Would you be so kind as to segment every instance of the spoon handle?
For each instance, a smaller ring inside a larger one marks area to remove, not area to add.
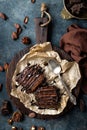
[[[69,96],[71,102],[75,105],[76,105],[76,98],[70,91],[65,83],[60,75],[59,76],[60,80],[62,83],[62,84],[65,88]]]

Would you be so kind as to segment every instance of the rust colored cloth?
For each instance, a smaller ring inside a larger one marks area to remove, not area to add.
[[[80,69],[82,74],[83,82],[82,80],[82,85],[81,87],[85,94],[87,94],[87,29],[80,28],[80,27],[74,24],[70,26],[69,26],[67,30],[67,33],[63,35],[61,39],[60,40],[60,47],[68,53],[75,61],[79,63]]]

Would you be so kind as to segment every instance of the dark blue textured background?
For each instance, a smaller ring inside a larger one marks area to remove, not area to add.
[[[0,65],[3,65],[5,61],[6,62],[10,62],[14,55],[21,50],[25,48],[26,48],[26,46],[22,44],[21,39],[24,36],[28,36],[31,38],[32,44],[35,44],[35,32],[34,27],[35,29],[34,22],[34,18],[40,16],[40,7],[42,2],[48,3],[47,4],[49,8],[49,11],[52,17],[52,32],[51,41],[54,45],[58,46],[59,41],[62,35],[66,32],[66,28],[71,24],[75,23],[83,27],[87,28],[87,21],[85,20],[78,20],[74,19],[68,20],[63,20],[60,15],[60,13],[63,7],[63,1],[61,0],[36,0],[36,3],[32,4],[31,1],[32,0],[0,0],[0,12],[3,12],[10,18],[6,21],[0,19]],[[24,128],[24,130],[29,130],[32,125],[40,126],[40,125],[45,127],[46,129],[47,130],[87,130],[87,111],[82,113],[76,105],[72,110],[62,117],[58,119],[46,121],[37,119],[32,119],[25,116],[25,120],[21,123],[14,123],[13,125]],[[29,16],[29,21],[27,25],[26,26],[27,28],[23,30],[18,40],[14,41],[11,38],[11,33],[16,30],[14,26],[14,23],[20,23],[23,27],[23,21],[25,16]],[[3,100],[6,99],[10,100],[7,94],[6,87],[6,76],[5,72],[0,72],[0,83],[3,83],[3,89],[1,93],[0,91],[0,107],[1,105]],[[11,126],[9,124],[8,126],[7,119],[11,116],[3,117],[0,112],[0,130],[11,130]],[[85,95],[82,96],[87,106],[87,96]],[[16,109],[13,104],[13,109],[16,110]]]

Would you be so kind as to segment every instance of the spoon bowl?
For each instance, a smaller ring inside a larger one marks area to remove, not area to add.
[[[57,75],[58,75],[59,78],[63,86],[67,92],[69,96],[71,102],[75,105],[76,105],[76,98],[70,91],[66,84],[62,78],[60,74],[61,72],[61,66],[54,60],[50,60],[49,63],[50,63],[54,73]]]

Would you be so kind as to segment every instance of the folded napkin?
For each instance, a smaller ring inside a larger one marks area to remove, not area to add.
[[[60,40],[60,47],[66,51],[76,62],[78,62],[80,67],[83,79],[81,87],[85,94],[86,93],[87,95],[87,29],[80,28],[80,27],[74,24],[70,26],[67,28],[67,33],[63,35],[61,39]]]

